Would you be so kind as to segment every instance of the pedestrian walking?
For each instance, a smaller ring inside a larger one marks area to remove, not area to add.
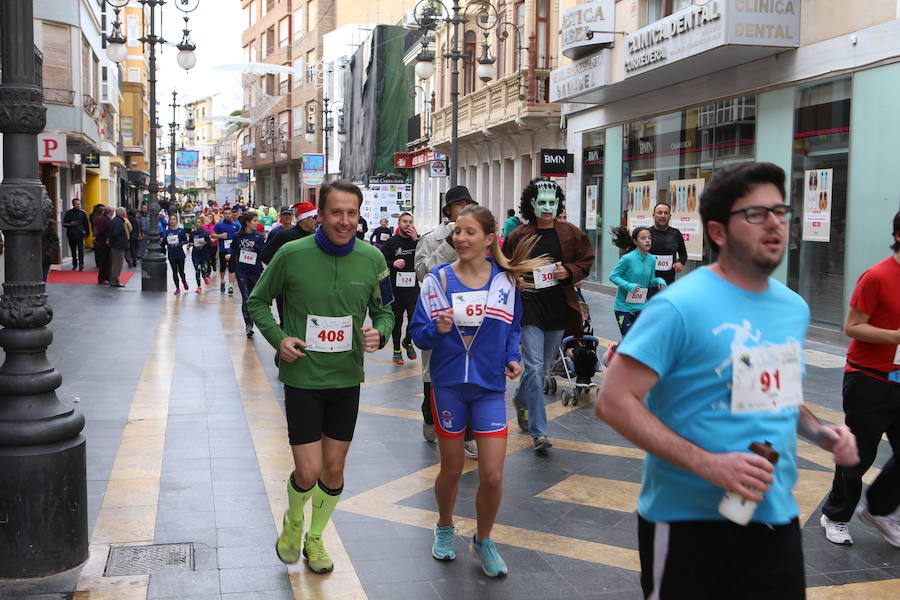
[[[56,232],[56,226],[58,222],[54,220],[49,220],[41,236],[42,246],[42,281],[46,282],[52,264],[59,264],[61,251],[59,237]]]
[[[89,230],[88,216],[82,208],[80,199],[76,198],[72,200],[72,208],[66,211],[63,217],[63,224],[66,230],[66,236],[72,259],[72,270],[84,271],[84,241],[88,234]]]
[[[112,219],[109,229],[110,261],[109,286],[116,288],[125,287],[119,279],[123,266],[126,254],[129,247],[129,235],[127,227],[126,212],[126,208],[120,207],[116,209],[116,216]]]
[[[172,276],[176,289],[174,294],[178,296],[181,292],[181,283],[187,292],[188,288],[185,272],[185,260],[184,245],[188,243],[189,239],[187,233],[183,228],[179,227],[177,214],[169,215],[168,222],[168,228],[164,231],[162,239],[165,244],[167,255],[172,272]]]
[[[92,214],[94,217],[92,221],[93,240],[95,259],[95,263],[98,269],[98,284],[103,284],[108,285],[110,276],[110,251],[108,235],[113,211],[112,207],[107,207],[101,204],[95,210]]]
[[[859,463],[853,435],[845,425],[822,425],[802,403],[803,346],[809,322],[809,310],[802,298],[769,275],[781,262],[786,245],[791,208],[784,199],[784,170],[770,163],[740,163],[718,170],[706,185],[700,200],[700,211],[707,239],[718,255],[715,264],[698,269],[649,302],[612,359],[595,406],[595,414],[647,454],[637,509],[641,584],[646,598],[754,598],[802,600],[805,596],[804,566],[797,504],[791,492],[797,479],[797,434],[833,453],[836,464],[847,466]]]
[[[886,434],[894,452],[866,492],[866,505],[858,513],[859,519],[876,530],[886,542],[900,548],[900,526],[894,515],[900,505],[900,400],[900,211],[893,217],[893,254],[865,271],[855,285],[843,331],[851,338],[843,380],[843,404],[846,425],[855,436],[861,461],[855,465],[836,467],[832,488],[822,510],[821,522],[827,539],[835,544],[853,544],[848,526],[862,494],[862,478],[874,462],[882,436]]]
[[[415,271],[415,253],[419,238],[414,226],[412,214],[403,211],[398,218],[400,233],[388,237],[380,247],[389,268],[394,299],[393,305],[394,327],[392,332],[393,354],[393,363],[399,365],[404,364],[401,348],[401,338],[405,313],[407,321],[407,331],[402,340],[402,348],[406,350],[407,358],[412,361],[418,357],[410,336],[409,325],[412,319],[419,293],[419,288]]]
[[[341,496],[344,485],[344,466],[355,428],[359,405],[360,383],[364,380],[363,351],[372,353],[383,346],[393,326],[393,316],[389,307],[391,288],[383,255],[368,244],[359,243],[355,235],[363,198],[361,189],[347,180],[338,180],[324,183],[319,190],[319,216],[322,224],[315,234],[286,245],[277,252],[250,295],[247,308],[258,329],[280,355],[279,378],[285,388],[285,410],[294,466],[287,483],[288,508],[284,515],[283,528],[276,545],[276,553],[284,563],[297,563],[302,553],[310,570],[319,574],[333,571],[334,565],[321,536]],[[278,294],[284,297],[284,323],[281,328],[272,317],[271,302]],[[312,519],[304,537],[304,505],[312,498]],[[372,325],[363,324],[368,312]]]

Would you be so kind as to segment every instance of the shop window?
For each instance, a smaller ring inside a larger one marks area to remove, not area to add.
[[[537,37],[537,68],[542,69],[550,69],[550,55],[549,14],[549,0],[537,0],[535,13]]]
[[[470,30],[465,32],[463,48],[465,55],[463,59],[463,95],[471,93],[475,90],[475,78],[477,50],[476,47],[476,33]]]
[[[691,5],[692,0],[646,0],[646,18],[642,25],[646,25],[662,19]]]
[[[848,167],[850,124],[851,78],[845,77],[798,88],[796,98],[791,192],[794,214],[790,230],[788,270],[788,284],[806,300],[810,307],[812,321],[827,327],[840,328],[843,318],[843,299]]]
[[[670,225],[679,229],[685,235],[689,258],[688,269],[711,260],[708,245],[704,243],[698,208],[703,185],[716,169],[734,163],[755,160],[756,96],[744,96],[699,106],[687,110],[627,124],[624,129],[623,191],[619,223],[612,223],[613,215],[607,216],[607,225],[652,225],[652,210],[659,201],[669,204],[673,214]]]
[[[596,257],[588,276],[588,280],[599,281],[604,281],[606,276],[600,263],[601,250],[599,246],[602,238],[603,221],[602,202],[604,163],[604,146],[605,134],[603,130],[584,133],[582,144],[582,178],[581,189],[583,201],[582,221],[579,225],[588,237],[595,252]]]

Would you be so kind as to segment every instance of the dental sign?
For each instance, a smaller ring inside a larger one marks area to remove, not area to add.
[[[800,0],[711,0],[704,4],[690,6],[648,26],[626,36],[624,57],[626,78],[634,76],[722,46],[799,47],[800,21]]]
[[[615,17],[615,0],[593,0],[564,10],[562,14],[562,24],[560,32],[560,49],[563,55],[572,59],[580,58],[602,46],[614,43]],[[607,33],[588,33],[600,31]]]

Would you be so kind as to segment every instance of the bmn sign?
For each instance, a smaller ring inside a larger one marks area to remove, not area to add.
[[[572,173],[574,169],[574,155],[567,153],[565,149],[541,149],[540,154],[540,175],[546,177],[565,177],[568,173]]]

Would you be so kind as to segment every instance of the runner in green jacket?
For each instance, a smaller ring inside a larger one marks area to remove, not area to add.
[[[314,235],[288,243],[278,250],[250,296],[247,307],[261,333],[280,353],[279,378],[285,389],[285,411],[295,468],[287,483],[289,505],[275,550],[285,564],[299,561],[304,525],[303,505],[312,497],[312,521],[302,544],[302,553],[313,573],[325,573],[333,570],[333,562],[325,550],[321,536],[343,490],[343,468],[357,420],[360,386],[364,378],[363,351],[373,352],[384,346],[394,322],[389,274],[383,255],[374,247],[357,241],[355,235],[363,196],[359,188],[350,182],[341,180],[325,183],[320,190],[319,216],[321,224]],[[283,328],[278,326],[271,312],[271,301],[280,294],[284,297]],[[374,326],[363,324],[367,311]]]

